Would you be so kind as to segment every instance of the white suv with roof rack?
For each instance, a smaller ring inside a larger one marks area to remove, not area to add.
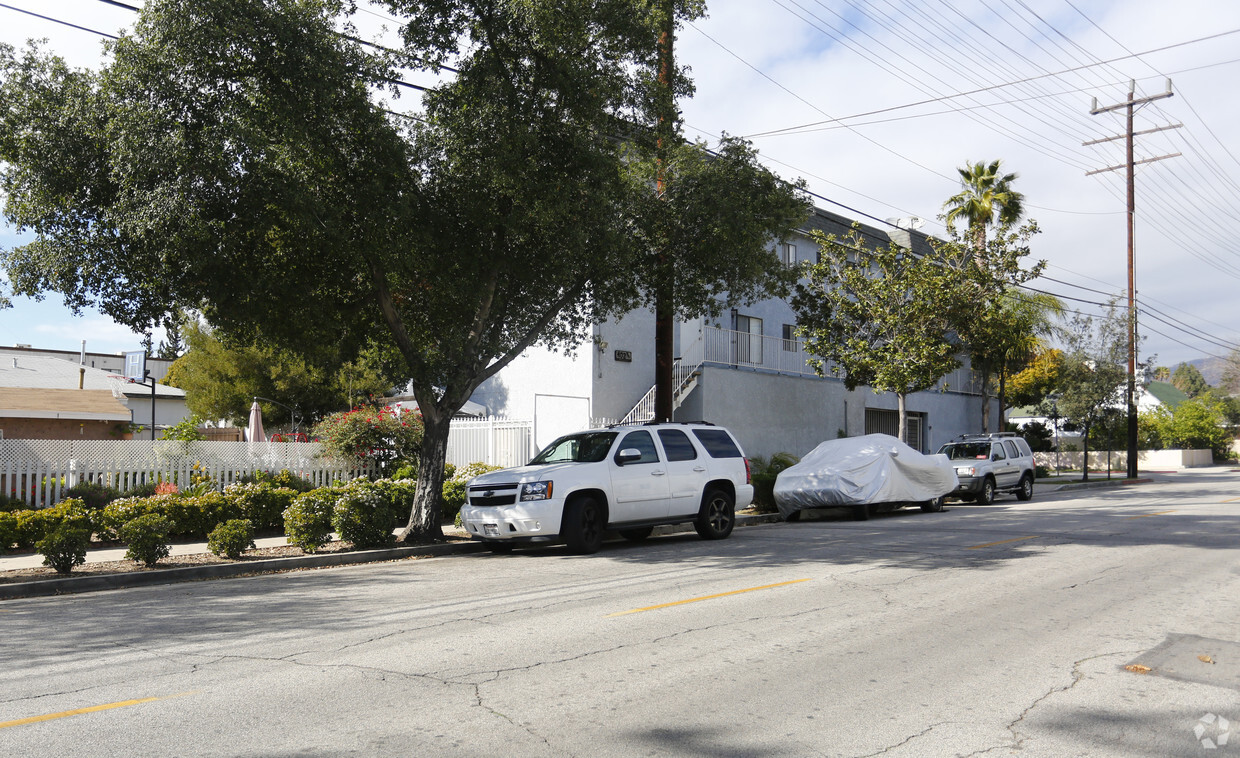
[[[728,538],[734,526],[736,509],[748,506],[754,497],[748,461],[729,430],[704,422],[678,423],[673,422],[610,426],[567,435],[552,442],[526,466],[486,473],[467,483],[467,500],[461,511],[461,524],[472,538],[482,541],[492,552],[508,552],[518,545],[562,541],[576,553],[592,553],[599,550],[606,530],[614,530],[628,540],[646,539],[658,525],[691,523],[704,539]]]
[[[1033,454],[1027,442],[1016,433],[1005,432],[979,435],[966,435],[941,447],[938,452],[947,456],[956,469],[959,486],[946,496],[987,505],[992,503],[997,492],[1013,492],[1019,500],[1027,501],[1032,498],[1036,467]]]

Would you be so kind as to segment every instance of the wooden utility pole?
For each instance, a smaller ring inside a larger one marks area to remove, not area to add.
[[[1134,114],[1136,109],[1151,102],[1173,96],[1171,81],[1168,77],[1165,92],[1145,98],[1135,98],[1135,81],[1131,81],[1126,102],[1100,108],[1095,97],[1090,112],[1092,116],[1126,108],[1126,134],[1082,143],[1087,146],[1120,139],[1126,139],[1126,160],[1125,164],[1087,172],[1086,176],[1126,168],[1127,186],[1128,359],[1128,372],[1126,394],[1127,416],[1127,478],[1136,478],[1138,474],[1137,457],[1137,443],[1138,437],[1136,404],[1137,318],[1134,257],[1135,241],[1135,165],[1153,162],[1179,156],[1178,153],[1134,161],[1134,136],[1182,127],[1182,124],[1165,126],[1134,133]]]
[[[674,305],[674,252],[668,249],[668,234],[659,234],[655,302],[655,400],[654,421],[671,421],[673,412],[673,377],[675,310]],[[667,170],[671,148],[676,132],[676,117],[673,85],[674,67],[674,0],[662,0],[658,48],[658,78],[656,140],[656,187],[659,197],[663,200],[667,187]]]

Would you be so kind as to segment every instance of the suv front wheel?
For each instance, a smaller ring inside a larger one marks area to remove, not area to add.
[[[706,494],[698,517],[694,524],[695,530],[703,539],[716,540],[727,538],[731,533],[735,525],[734,500],[730,494],[720,489],[711,489]]]
[[[1019,501],[1028,501],[1032,499],[1033,495],[1033,477],[1027,473],[1022,478],[1016,491],[1016,496]]]
[[[561,537],[573,553],[590,554],[598,552],[602,544],[606,523],[606,516],[603,507],[593,496],[576,497],[565,506],[561,531]]]
[[[976,498],[976,502],[982,505],[991,505],[994,501],[996,488],[994,480],[988,475],[983,482],[982,489]]]

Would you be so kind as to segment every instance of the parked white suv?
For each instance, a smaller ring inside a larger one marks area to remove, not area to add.
[[[646,539],[658,525],[692,522],[699,535],[708,540],[728,538],[735,523],[735,509],[748,506],[754,497],[748,462],[735,438],[724,428],[702,422],[619,425],[567,435],[554,441],[526,466],[486,473],[467,483],[467,500],[461,511],[461,523],[472,538],[483,541],[492,552],[507,552],[520,544],[562,541],[576,553],[596,553],[607,530],[615,530],[628,540]]]
[[[1036,466],[1031,448],[1023,438],[1013,433],[1006,432],[983,435],[968,435],[942,446],[938,452],[947,456],[956,469],[959,486],[947,496],[988,505],[993,502],[996,492],[1013,492],[1019,500],[1027,501],[1032,498]]]

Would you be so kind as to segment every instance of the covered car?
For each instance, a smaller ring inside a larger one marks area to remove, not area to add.
[[[850,507],[858,518],[866,518],[875,506],[899,507],[908,504],[918,504],[928,511],[941,510],[944,496],[958,488],[956,470],[945,455],[925,455],[886,433],[823,441],[798,463],[779,473],[774,486],[774,497],[781,515],[788,520],[795,520],[801,510],[815,508]]]

